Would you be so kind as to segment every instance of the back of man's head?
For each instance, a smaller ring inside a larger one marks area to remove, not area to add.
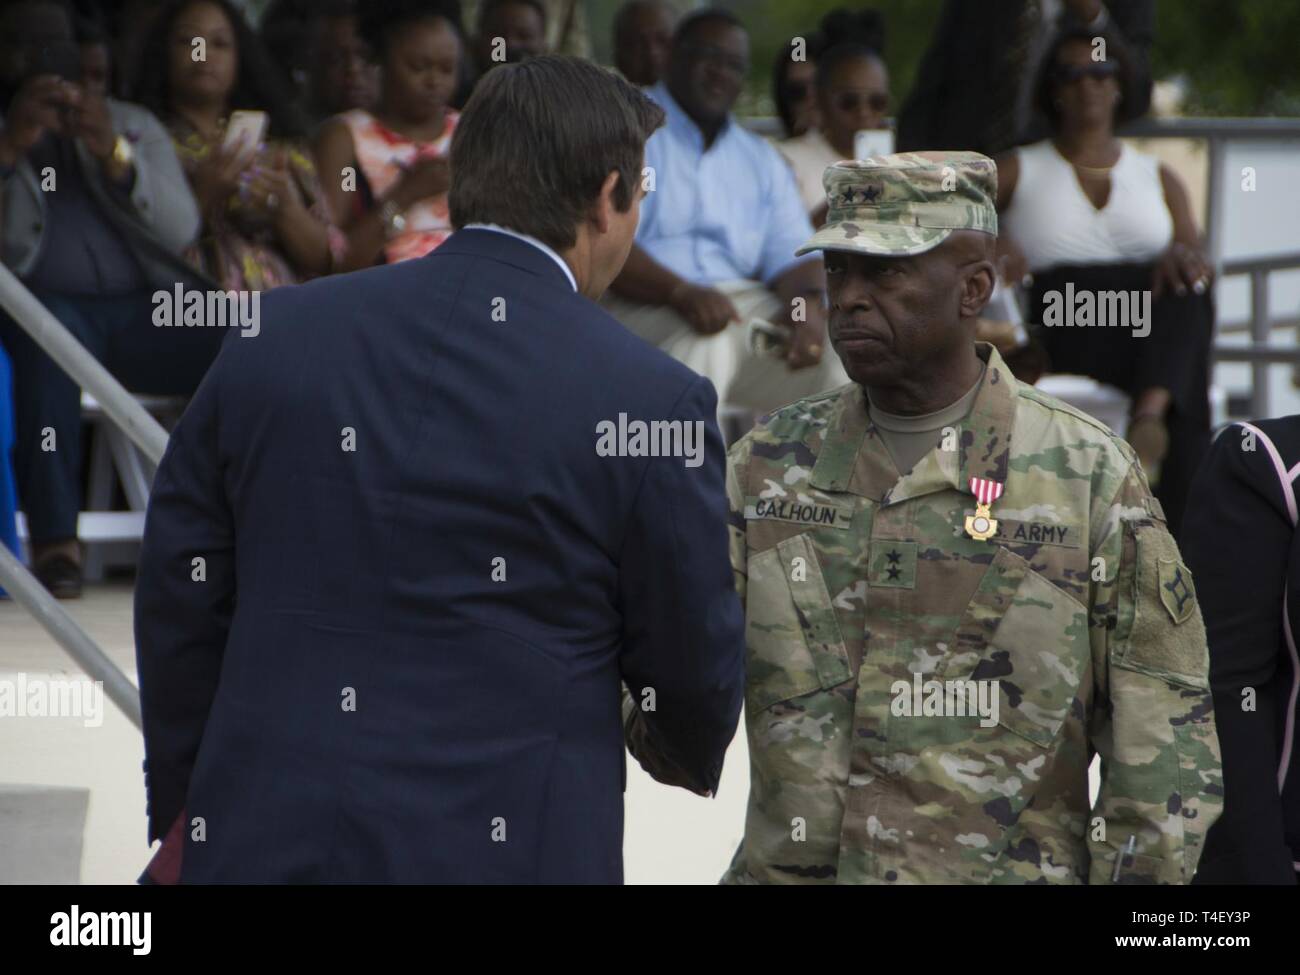
[[[545,55],[495,69],[479,81],[457,126],[451,148],[450,220],[457,229],[469,223],[494,223],[534,237],[560,252],[574,246],[578,226],[593,207],[610,172],[620,173],[613,204],[622,212],[631,205],[641,176],[646,138],[663,123],[663,110],[632,85],[609,70],[574,57]]]

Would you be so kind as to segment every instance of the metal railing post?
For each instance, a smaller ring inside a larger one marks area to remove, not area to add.
[[[1251,343],[1253,351],[1260,351],[1268,347],[1270,330],[1268,289],[1268,270],[1257,268],[1250,271],[1251,329]],[[1269,400],[1270,362],[1256,359],[1251,363],[1252,377],[1252,390],[1251,394],[1252,416],[1259,417],[1267,415]]]
[[[1208,162],[1206,181],[1206,210],[1204,231],[1207,257],[1216,275],[1220,273],[1223,256],[1222,247],[1224,212],[1224,199],[1221,192],[1226,148],[1222,139],[1212,134],[1207,138]]]

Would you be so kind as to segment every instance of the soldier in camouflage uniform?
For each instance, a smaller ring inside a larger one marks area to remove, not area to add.
[[[747,720],[752,782],[744,838],[724,882],[957,883],[1187,883],[1195,870],[1205,833],[1222,808],[1220,763],[1207,680],[1206,638],[1191,579],[1131,448],[1098,421],[1016,380],[993,348],[973,342],[974,319],[992,287],[996,176],[992,161],[974,152],[902,154],[832,165],[824,178],[830,204],[828,223],[802,248],[825,250],[831,305],[831,337],[854,383],[790,405],[765,418],[730,451],[731,557],[747,620]],[[938,406],[973,395],[969,410],[903,475],[870,412],[904,374],[921,390],[943,390],[949,376],[965,377]],[[976,715],[913,713],[911,688],[922,681],[991,688],[998,706],[996,724]],[[1101,755],[1101,794],[1090,805],[1088,771],[1093,754]],[[979,485],[1001,485],[1001,495],[978,511],[974,493]],[[929,308],[908,331],[902,312]],[[932,270],[949,259],[948,278]]]

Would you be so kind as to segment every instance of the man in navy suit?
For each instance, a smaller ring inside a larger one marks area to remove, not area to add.
[[[458,231],[428,257],[265,293],[257,336],[230,336],[175,432],[154,484],[136,592],[136,630],[145,737],[150,841],[169,835],[182,882],[621,882],[625,731],[671,764],[655,774],[703,795],[715,791],[743,694],[743,622],[727,554],[724,460],[711,384],[629,333],[594,302],[623,266],[638,222],[644,143],[663,113],[624,80],[579,60],[547,55],[497,69],[479,83],[452,142],[451,218]],[[619,685],[628,687],[626,729]]]

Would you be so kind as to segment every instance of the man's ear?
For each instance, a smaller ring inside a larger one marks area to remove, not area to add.
[[[982,260],[966,266],[960,305],[961,317],[970,317],[977,316],[987,303],[994,289],[996,278],[996,268],[990,260]]]
[[[592,213],[592,219],[596,229],[599,233],[603,234],[609,231],[614,214],[618,212],[614,197],[615,191],[619,183],[620,175],[617,170],[611,170],[607,175],[603,183]]]

